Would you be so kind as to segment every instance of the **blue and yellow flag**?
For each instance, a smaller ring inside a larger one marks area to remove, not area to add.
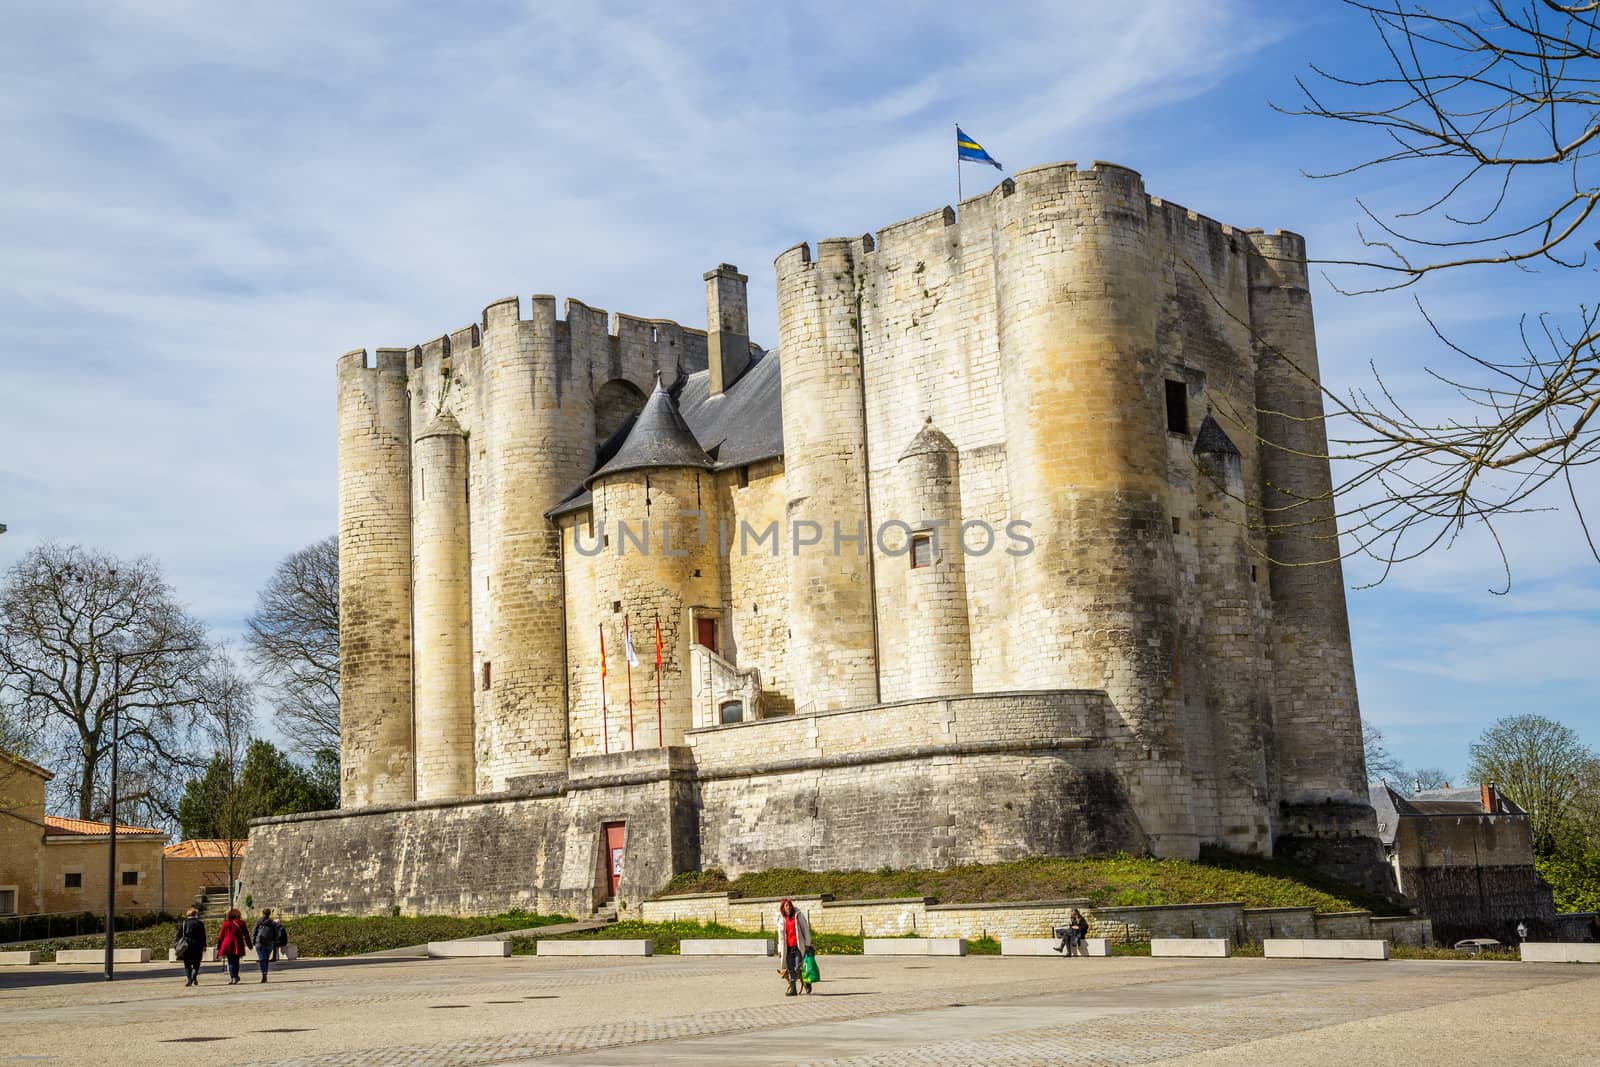
[[[981,145],[957,127],[956,136],[959,161],[986,163],[998,169],[1003,169],[1000,163],[991,157]]]

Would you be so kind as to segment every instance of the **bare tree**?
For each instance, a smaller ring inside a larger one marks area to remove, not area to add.
[[[1355,270],[1361,280],[1341,291],[1368,292],[1407,287],[1444,272],[1489,267],[1525,272],[1586,270],[1600,202],[1600,2],[1489,0],[1470,5],[1408,5],[1399,0],[1344,0],[1372,24],[1381,69],[1371,74],[1338,74],[1316,66],[1300,83],[1302,102],[1287,112],[1369,130],[1383,146],[1362,160],[1312,177],[1334,179],[1380,168],[1438,176],[1432,190],[1402,211],[1382,215],[1361,202],[1365,256],[1322,262]],[[1341,502],[1345,532],[1358,548],[1390,566],[1449,541],[1468,525],[1483,523],[1498,543],[1497,518],[1542,506],[1533,497],[1550,487],[1570,500],[1593,553],[1600,559],[1572,473],[1600,457],[1600,308],[1584,304],[1560,315],[1531,312],[1521,320],[1521,345],[1506,351],[1482,351],[1450,339],[1428,318],[1448,365],[1428,371],[1442,395],[1401,402],[1374,366],[1375,387],[1340,394],[1325,390],[1331,457],[1346,461],[1348,476],[1333,491]],[[1424,409],[1442,401],[1448,413],[1443,418]]]
[[[1410,784],[1415,791],[1448,788],[1450,781],[1448,773],[1438,768],[1421,768],[1409,773]]]
[[[257,609],[247,620],[249,649],[264,681],[270,686],[279,727],[293,748],[310,757],[322,751],[339,752],[339,577],[337,537],[331,536],[294,552],[278,563],[258,597]]]
[[[130,819],[169,823],[176,813],[176,793],[196,760],[191,744],[211,657],[204,626],[182,609],[152,559],[119,560],[94,550],[46,543],[32,550],[12,567],[0,585],[0,696],[34,732],[36,754],[57,772],[53,805],[88,820],[105,807],[103,770],[110,753],[112,708],[121,704],[121,764],[125,778],[120,800]],[[134,653],[123,660],[120,689],[113,689],[113,656],[118,652]]]
[[[217,793],[206,793],[215,800],[216,809],[213,813],[218,839],[222,842],[227,866],[229,902],[233,904],[236,883],[237,845],[247,838],[249,820],[254,805],[240,788],[254,721],[252,692],[248,683],[234,667],[230,656],[223,649],[204,682],[201,727],[211,744],[213,765],[225,776],[227,787]]]
[[[1596,790],[1600,788],[1600,757],[1586,747],[1573,729],[1536,714],[1504,717],[1488,729],[1470,747],[1472,762],[1467,774],[1474,783],[1495,783],[1510,799],[1529,812],[1535,851],[1543,855],[1552,851],[1569,819],[1595,804]]]
[[[1367,771],[1369,779],[1383,782],[1403,791],[1406,773],[1400,761],[1388,749],[1385,735],[1380,728],[1364,720],[1362,724],[1363,741]]]

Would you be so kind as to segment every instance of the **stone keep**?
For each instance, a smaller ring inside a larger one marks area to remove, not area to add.
[[[1293,234],[1234,229],[1147,194],[1138,173],[1111,164],[1034,167],[963,203],[858,236],[795,246],[776,257],[777,348],[750,343],[745,276],[726,263],[705,275],[709,331],[534,297],[489,304],[476,324],[414,348],[349,353],[339,363],[344,812],[262,823],[248,862],[261,885],[320,907],[480,907],[599,898],[601,822],[627,823],[626,891],[646,894],[677,869],[937,864],[1120,849],[1191,858],[1206,843],[1257,854],[1288,853],[1379,889],[1387,884],[1366,791],[1353,667],[1327,466],[1303,240]],[[511,849],[489,872],[440,878],[444,840]],[[274,856],[344,856],[344,867],[299,886]],[[625,666],[630,632],[640,666]]]

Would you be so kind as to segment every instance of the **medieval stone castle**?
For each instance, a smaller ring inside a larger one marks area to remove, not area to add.
[[[490,303],[476,323],[413,348],[350,352],[338,361],[344,809],[256,825],[247,875],[257,895],[295,911],[572,908],[651,893],[677,870],[925,866],[1122,850],[1191,858],[1207,843],[1257,855],[1288,852],[1376,885],[1383,872],[1366,785],[1345,601],[1335,539],[1303,239],[1232,228],[1147,194],[1138,174],[1116,165],[1059,163],[1023,171],[985,194],[863,236],[795,246],[776,257],[779,330],[771,350],[751,342],[744,275],[725,264],[707,274],[708,332],[536,296]]]

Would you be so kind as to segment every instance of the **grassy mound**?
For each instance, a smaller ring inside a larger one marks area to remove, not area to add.
[[[513,912],[495,916],[462,918],[442,916],[311,916],[288,920],[289,937],[302,957],[344,957],[440,941],[574,921],[571,917]],[[176,939],[176,923],[168,922],[136,930],[116,932],[117,948],[150,948],[152,960],[163,960]],[[18,947],[37,949],[44,961],[52,961],[58,949],[102,949],[104,942],[100,936],[56,940]],[[219,938],[220,919],[207,921],[207,946],[214,946]],[[253,917],[246,922],[253,927]]]
[[[1142,858],[1123,855],[1083,858],[1038,858],[991,865],[971,865],[939,870],[899,870],[814,872],[786,869],[747,873],[731,880],[717,870],[676,875],[657,895],[732,891],[748,898],[829,892],[837,899],[869,899],[899,897],[934,897],[943,903],[994,903],[1046,899],[1087,898],[1094,907],[1239,901],[1248,907],[1313,907],[1320,911],[1370,910],[1383,915],[1395,910],[1387,900],[1293,864],[1208,850],[1196,862]]]

